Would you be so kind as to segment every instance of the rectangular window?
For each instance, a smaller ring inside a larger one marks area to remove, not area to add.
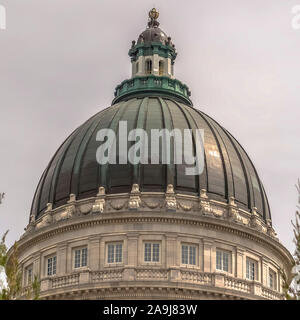
[[[47,259],[47,275],[50,276],[54,275],[56,274],[56,270],[57,260],[56,256],[54,256]]]
[[[144,244],[144,262],[159,262],[160,260],[160,244],[158,243],[148,243],[148,242]]]
[[[75,249],[74,254],[74,268],[79,268],[87,266],[87,248],[85,247],[86,248]]]
[[[191,265],[196,265],[196,246],[190,245],[182,245],[182,264]]]
[[[217,270],[221,270],[227,272],[229,272],[230,268],[230,252],[225,251],[221,250],[217,250],[216,253],[216,268]]]
[[[269,269],[269,287],[274,290],[276,290],[276,274],[273,270]]]
[[[247,259],[246,262],[246,278],[250,280],[255,280],[256,276],[256,262],[250,259]]]
[[[30,285],[32,283],[33,279],[33,267],[32,265],[26,268],[26,270],[25,275],[26,273],[26,285]]]
[[[122,243],[111,243],[107,245],[107,263],[121,263],[122,261]]]

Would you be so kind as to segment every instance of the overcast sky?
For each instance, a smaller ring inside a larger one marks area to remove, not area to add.
[[[266,190],[270,202],[274,226],[281,240],[289,249],[293,250],[291,221],[294,217],[297,201],[297,194],[294,186],[300,173],[300,29],[294,30],[291,25],[293,7],[300,4],[300,0],[189,0],[182,2],[171,0],[152,1],[130,0],[126,1],[100,0],[0,0],[0,5],[5,5],[7,16],[7,29],[0,32],[0,191],[6,192],[6,198],[0,208],[0,235],[10,228],[8,239],[9,244],[18,239],[27,224],[32,200],[39,178],[56,150],[69,134],[91,116],[111,103],[115,86],[130,76],[130,60],[127,54],[131,44],[146,27],[148,11],[155,5],[160,12],[161,27],[172,39],[179,53],[175,65],[175,76],[190,87],[195,107],[210,115],[234,135],[246,150],[254,163]]]

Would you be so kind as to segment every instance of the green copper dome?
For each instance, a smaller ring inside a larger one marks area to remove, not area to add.
[[[250,211],[252,207],[257,207],[259,214],[265,219],[270,219],[270,213],[267,199],[263,186],[251,161],[244,150],[231,134],[210,117],[196,109],[172,99],[157,97],[148,97],[134,98],[116,104],[98,113],[73,132],[62,145],[52,159],[42,176],[35,195],[32,207],[32,214],[39,216],[44,212],[48,203],[52,203],[54,208],[67,203],[71,194],[75,194],[78,200],[96,196],[99,187],[104,186],[107,194],[129,192],[135,182],[140,185],[140,191],[152,191],[165,192],[168,184],[173,184],[175,192],[194,195],[199,195],[201,189],[206,189],[209,197],[216,200],[228,202],[231,196],[235,197],[237,203],[243,208]],[[146,130],[166,128],[170,129],[177,128],[181,130],[195,128],[204,129],[205,166],[202,175],[189,176],[184,173],[187,165],[147,164],[133,165],[129,164],[123,165],[115,164],[99,165],[96,160],[96,151],[100,144],[96,139],[97,131],[103,128],[110,128],[117,132],[119,121],[128,121],[128,131],[134,128],[142,128]]]

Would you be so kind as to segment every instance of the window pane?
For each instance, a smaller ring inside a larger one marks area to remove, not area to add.
[[[47,275],[50,276],[52,275],[52,258],[50,258],[48,259],[47,268]]]
[[[82,251],[81,267],[86,266],[87,266],[87,248],[83,248]]]
[[[108,263],[113,263],[114,261],[114,246],[113,244],[109,244],[108,247]]]
[[[75,268],[79,268],[80,266],[80,262],[81,250],[75,250],[75,261],[74,266]]]
[[[116,253],[115,262],[122,262],[122,244],[117,244],[116,247]]]
[[[182,264],[188,264],[188,246],[186,245],[182,245]]]
[[[55,275],[56,273],[56,263],[57,261],[56,256],[54,256],[52,262],[52,275]]]
[[[27,272],[27,283],[30,284],[32,283],[32,268],[29,268]]]
[[[247,260],[246,267],[246,278],[248,278],[250,280],[254,280],[255,278],[255,263],[249,260]]]
[[[270,288],[273,288],[273,275],[271,271],[269,274],[269,284]]]
[[[159,244],[153,244],[153,257],[152,261],[155,262],[159,262]]]
[[[227,252],[223,252],[223,271],[227,271],[228,273],[229,269],[229,254]]]
[[[217,251],[216,254],[216,269],[221,270],[222,270],[222,253],[221,251]]]
[[[250,276],[251,280],[254,280],[255,278],[255,265],[252,261],[250,264],[251,264],[251,271]]]
[[[196,248],[192,246],[188,247],[190,248],[189,260],[189,264],[192,265],[196,265]]]
[[[146,262],[150,262],[151,260],[151,243],[145,243],[144,260]]]

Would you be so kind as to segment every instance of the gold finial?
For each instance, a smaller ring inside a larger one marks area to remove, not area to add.
[[[159,26],[159,22],[157,20],[159,16],[159,12],[154,8],[153,9],[149,11],[149,15],[150,21],[148,23],[148,27],[150,28],[157,27]]]
[[[155,9],[157,8],[153,8],[150,12],[149,10],[149,17],[154,20],[157,20],[159,16],[159,12]]]

